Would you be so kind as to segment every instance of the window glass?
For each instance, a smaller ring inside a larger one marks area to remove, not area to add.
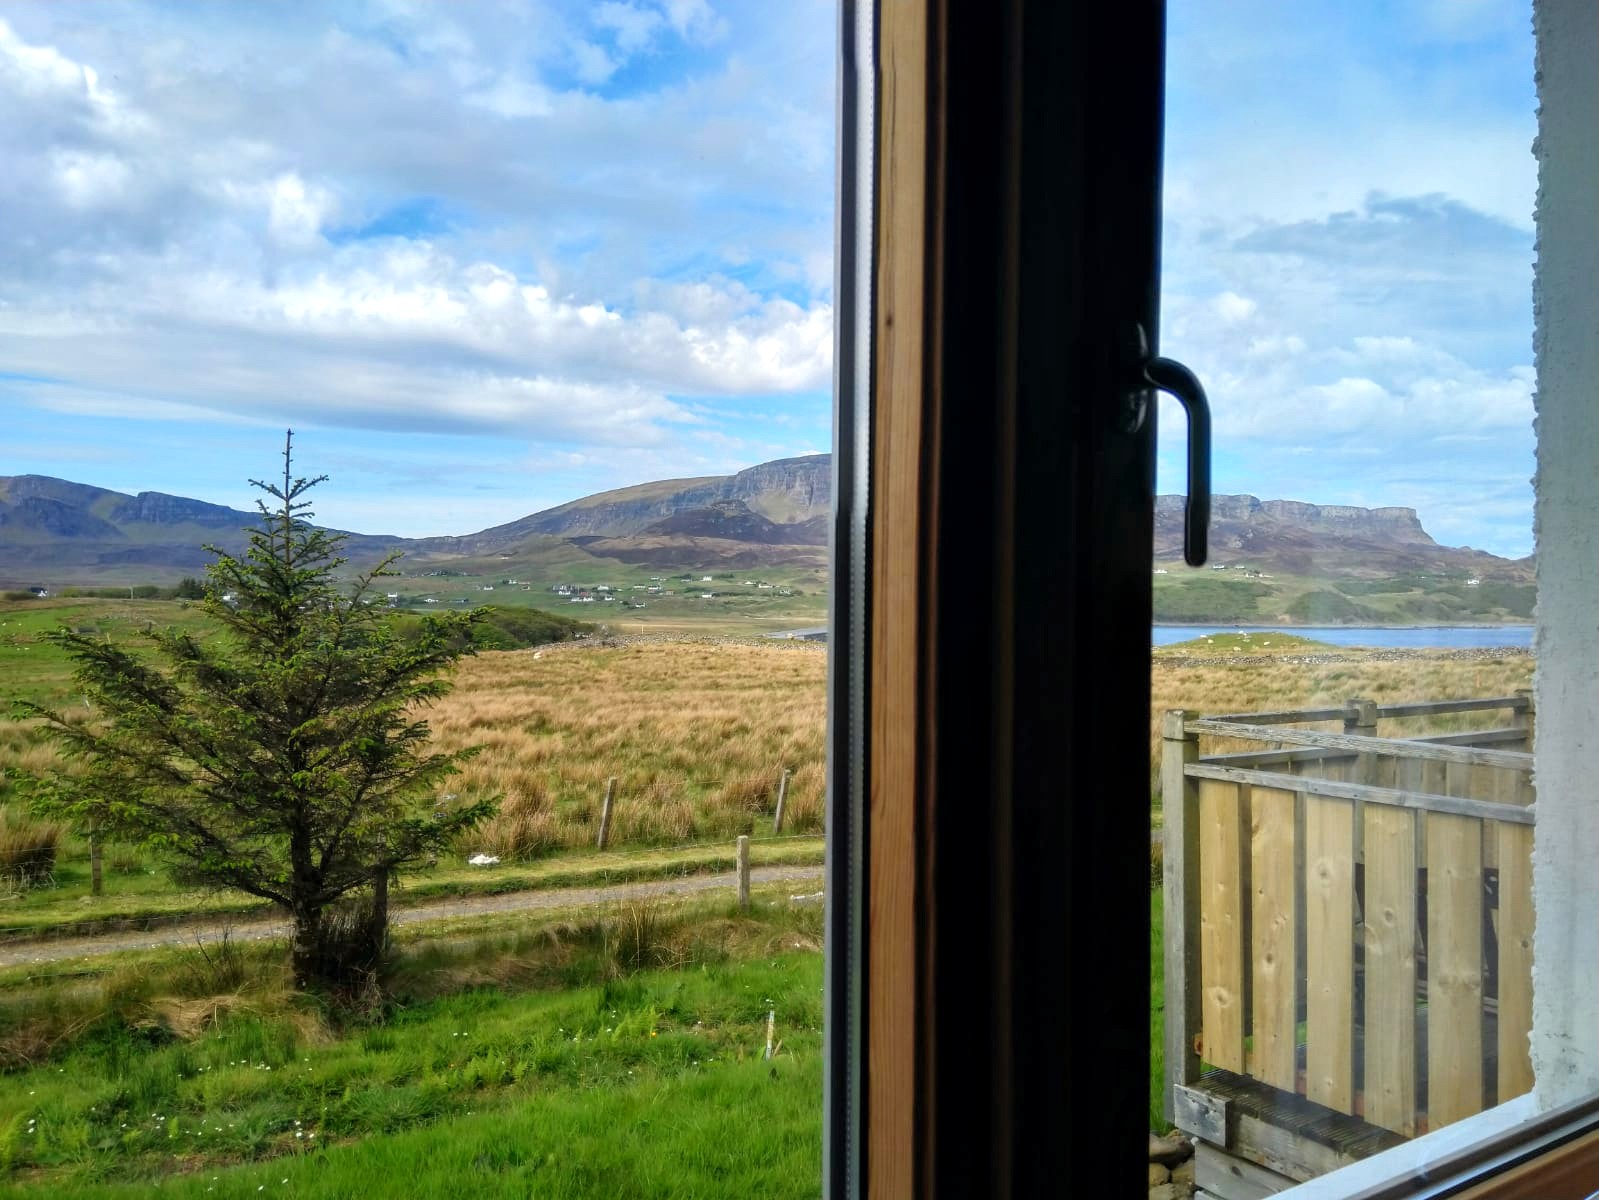
[[[1185,360],[1206,381],[1216,422],[1211,562],[1198,570],[1182,565],[1180,496],[1159,497],[1154,562],[1154,835],[1167,880],[1156,914],[1164,986],[1162,1067],[1152,1086],[1152,1125],[1172,1119],[1202,1136],[1195,1165],[1201,1188],[1227,1170],[1273,1187],[1309,1178],[1521,1096],[1531,1088],[1534,692],[1533,426],[1534,92],[1531,18],[1527,5],[1237,5],[1173,3],[1170,22],[1162,352]],[[1160,460],[1161,493],[1182,491],[1181,413],[1171,409]],[[1204,1104],[1224,1101],[1245,1119],[1204,1129]]]
[[[231,1194],[815,1196],[821,1171],[823,912],[837,7],[831,0],[585,0],[109,5],[21,1],[0,9],[0,709],[0,856],[0,1183],[51,1196],[120,1187]]]

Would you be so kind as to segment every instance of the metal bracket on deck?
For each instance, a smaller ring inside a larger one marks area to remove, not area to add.
[[[1182,1130],[1224,1149],[1227,1144],[1227,1100],[1190,1086],[1178,1084],[1173,1087],[1173,1123]]]

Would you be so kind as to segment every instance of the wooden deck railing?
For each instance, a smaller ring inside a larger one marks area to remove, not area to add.
[[[1203,1061],[1407,1136],[1462,1118],[1528,1090],[1531,983],[1532,705],[1526,693],[1511,697],[1382,706],[1356,699],[1339,708],[1204,717],[1176,709],[1165,714],[1164,747],[1167,1098],[1198,1079]],[[1475,731],[1420,737],[1378,737],[1378,722],[1477,713],[1508,712],[1508,723]],[[1200,737],[1255,742],[1255,749],[1201,756]],[[1341,721],[1341,733],[1304,727]]]

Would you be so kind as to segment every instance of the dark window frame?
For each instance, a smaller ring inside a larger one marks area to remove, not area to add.
[[[830,1195],[1053,1194],[1090,1160],[1139,1166],[1147,1104],[1147,730],[1117,714],[1148,711],[1148,672],[1112,669],[1147,655],[1155,409],[1136,385],[1139,329],[1156,334],[1162,4],[843,4],[841,11],[839,268],[830,778],[826,1181]]]

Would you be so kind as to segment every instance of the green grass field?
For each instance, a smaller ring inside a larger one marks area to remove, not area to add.
[[[767,901],[745,916],[715,907],[624,906],[602,915],[509,926],[507,932],[415,939],[401,946],[384,1005],[341,1011],[289,988],[266,948],[248,948],[221,974],[186,953],[145,954],[102,974],[0,972],[0,1054],[11,1067],[0,1101],[0,1175],[23,1194],[59,1196],[184,1195],[420,1196],[425,1195],[814,1196],[820,1184],[820,909]],[[764,1059],[769,1011],[781,1046],[771,1062]]]
[[[1247,577],[1231,571],[1190,571],[1175,563],[1165,563],[1167,573],[1153,577],[1154,610],[1156,622],[1328,625],[1348,624],[1445,625],[1467,623],[1527,623],[1531,620],[1534,589],[1533,583],[1491,580],[1469,585],[1465,573],[1412,573],[1372,580],[1275,573],[1262,577]]]

